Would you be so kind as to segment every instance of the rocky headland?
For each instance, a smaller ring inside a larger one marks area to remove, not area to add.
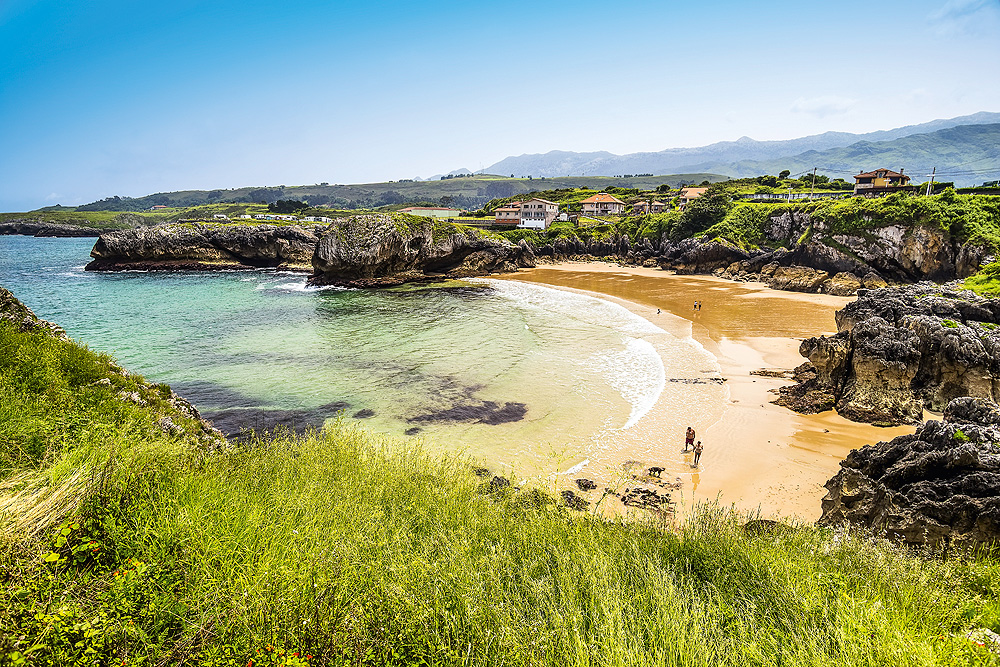
[[[115,231],[101,234],[91,253],[93,260],[85,268],[90,271],[147,270],[216,270],[234,268],[250,268],[279,267],[294,270],[311,271],[314,251],[326,224],[301,224],[291,225],[206,223],[175,223]]]
[[[782,388],[778,403],[807,414],[833,408],[851,420],[888,425],[921,422],[923,410],[942,411],[952,399],[965,396],[996,400],[1000,395],[1000,299],[986,299],[953,283],[945,285],[924,282],[912,285],[860,291],[857,299],[836,313],[837,335],[810,338],[802,342],[799,352],[810,361],[796,369],[797,385]]]
[[[0,235],[22,235],[40,237],[99,237],[102,231],[98,228],[46,222],[31,220],[11,220],[4,222],[0,222]]]
[[[403,214],[370,213],[336,218],[321,235],[311,263],[315,274],[309,279],[313,285],[339,285],[359,287],[387,286],[422,280],[479,276],[495,272],[511,272],[520,267],[534,266],[534,255],[527,243],[515,244],[501,237],[474,228]]]
[[[818,524],[829,526],[850,524],[872,529],[882,536],[910,544],[938,546],[944,544],[967,546],[996,543],[1000,536],[1000,445],[1000,408],[990,400],[965,397],[952,400],[945,409],[943,421],[927,421],[914,433],[852,451],[841,464],[841,470],[825,484],[828,492],[822,503],[823,513]]]

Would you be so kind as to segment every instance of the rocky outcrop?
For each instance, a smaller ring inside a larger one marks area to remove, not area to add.
[[[943,421],[928,421],[914,433],[852,451],[841,464],[841,470],[825,484],[828,492],[822,503],[821,525],[832,526],[848,524],[870,528],[882,536],[916,545],[941,545],[945,543],[968,546],[996,543],[1000,537],[1000,410],[993,401],[966,397],[952,400],[945,411]]]
[[[526,244],[515,245],[504,239],[470,227],[402,214],[366,213],[338,218],[322,232],[312,260],[314,274],[310,279],[310,284],[366,287],[395,285],[407,282],[442,278],[479,276],[493,272],[516,271],[518,267],[535,266],[535,256]]]
[[[23,235],[39,237],[98,237],[102,231],[92,227],[85,227],[66,224],[60,224],[28,220],[17,220],[0,223],[0,235]]]
[[[858,299],[836,313],[837,335],[807,339],[800,345],[800,353],[810,361],[816,376],[803,373],[797,386],[782,388],[779,403],[807,413],[811,395],[824,407],[832,401],[839,413],[851,419],[885,425],[920,422],[924,408],[940,412],[954,398],[968,396],[996,400],[1000,395],[1000,299],[985,299],[954,285],[946,286],[924,283],[909,286],[860,291]]]
[[[90,253],[94,259],[85,269],[93,271],[140,270],[214,270],[238,267],[279,267],[305,271],[312,269],[312,260],[320,235],[327,225],[307,224],[285,226],[261,224],[172,223],[103,233]]]
[[[0,286],[0,322],[5,321],[12,323],[21,332],[36,331],[41,331],[59,339],[68,340],[68,336],[61,327],[40,318],[29,308],[21,302],[9,291]]]

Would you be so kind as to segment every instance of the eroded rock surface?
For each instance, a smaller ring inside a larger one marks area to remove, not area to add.
[[[995,543],[1000,537],[1000,414],[1000,408],[990,400],[965,397],[952,400],[945,411],[943,421],[928,421],[914,433],[852,451],[841,464],[841,470],[825,484],[828,492],[822,503],[823,511],[819,524],[828,526],[851,524],[870,528],[887,537],[918,545],[938,545],[944,542],[967,545]]]
[[[164,225],[123,230],[101,234],[90,254],[95,259],[85,268],[92,271],[137,270],[208,270],[241,267],[279,267],[301,270],[310,270],[319,235],[327,226],[322,224],[279,225],[220,223],[173,223]]]
[[[312,259],[314,274],[310,282],[317,285],[375,286],[392,285],[431,278],[480,276],[493,272],[516,271],[518,267],[534,266],[534,256],[527,244],[515,245],[506,240],[469,227],[402,214],[365,213],[338,218],[323,231]]]
[[[779,403],[803,412],[823,410],[832,402],[839,413],[853,420],[887,425],[920,422],[924,408],[940,412],[954,398],[968,396],[996,400],[1000,395],[1000,299],[986,299],[952,285],[921,284],[859,292],[859,297],[835,315],[839,332],[834,336],[810,338],[800,344],[800,353],[809,360],[816,375],[812,376],[804,369],[797,387],[783,388]]]

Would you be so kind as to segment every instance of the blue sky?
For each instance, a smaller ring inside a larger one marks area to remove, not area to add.
[[[830,130],[866,132],[1000,108],[1000,0],[947,0],[876,3],[592,1],[432,2],[171,1],[164,2],[0,0],[0,211],[84,203],[112,195],[140,196],[160,191],[265,185],[363,182],[427,176],[463,167],[476,170],[510,155],[554,150],[629,152],[700,145],[747,135],[759,140],[791,138]]]

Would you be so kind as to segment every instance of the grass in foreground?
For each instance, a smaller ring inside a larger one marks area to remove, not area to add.
[[[490,492],[464,460],[427,455],[416,444],[386,440],[344,425],[303,437],[284,435],[209,452],[194,421],[173,432],[158,427],[170,403],[137,404],[112,393],[97,401],[85,397],[96,373],[122,382],[105,360],[80,347],[0,321],[0,356],[0,404],[32,404],[40,440],[33,454],[7,460],[0,493],[5,501],[28,487],[52,494],[63,488],[72,501],[50,515],[46,531],[33,540],[18,531],[26,504],[7,504],[0,526],[8,530],[0,545],[0,665],[263,665],[414,664],[595,665],[992,664],[993,656],[963,636],[971,628],[1000,626],[1000,569],[992,558],[945,559],[909,554],[863,535],[800,527],[748,536],[742,518],[718,507],[706,507],[679,529],[646,519],[622,524],[567,510],[542,493]],[[0,438],[27,428],[15,412],[6,412]],[[45,428],[44,415],[74,428]],[[150,386],[131,376],[140,395]],[[38,386],[23,378],[54,378]]]

